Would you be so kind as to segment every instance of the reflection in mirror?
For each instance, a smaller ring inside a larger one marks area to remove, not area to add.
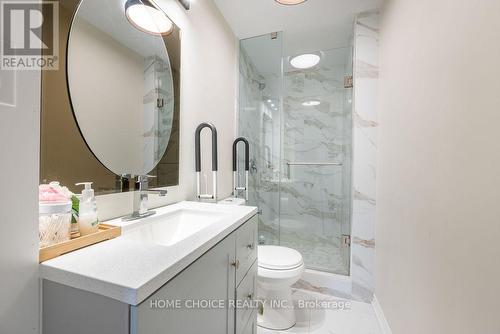
[[[68,83],[74,114],[83,137],[95,156],[109,169],[117,175],[145,175],[153,169],[162,157],[168,144],[173,120],[173,104],[174,98],[172,76],[169,60],[163,39],[156,34],[146,33],[144,29],[137,29],[137,24],[132,25],[124,14],[123,1],[109,1],[104,6],[101,0],[82,0],[72,23],[68,44],[67,63]],[[153,23],[154,12],[143,9],[145,13],[135,13],[147,6],[136,4],[128,8],[127,13],[132,12],[136,21],[143,17]]]
[[[169,20],[171,26],[168,33],[160,36],[146,33],[127,20],[124,0],[101,1],[95,0],[61,0],[59,17],[60,45],[60,70],[42,72],[41,156],[40,182],[44,183],[56,180],[76,191],[72,184],[82,181],[93,181],[97,194],[129,191],[129,181],[121,176],[124,174],[150,174],[158,177],[150,180],[150,188],[178,185],[179,166],[180,30]]]

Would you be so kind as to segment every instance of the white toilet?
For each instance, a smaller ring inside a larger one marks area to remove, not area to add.
[[[258,317],[258,326],[274,330],[285,330],[294,326],[296,321],[291,292],[291,286],[299,280],[304,270],[304,265],[302,257],[298,251],[286,247],[266,245],[258,246],[258,299],[264,302],[259,310]]]

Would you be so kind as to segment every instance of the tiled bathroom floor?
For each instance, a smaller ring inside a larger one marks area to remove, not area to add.
[[[314,300],[328,302],[327,308],[315,307],[296,309],[297,323],[293,328],[285,331],[273,331],[258,327],[257,334],[285,334],[289,333],[300,334],[382,334],[376,315],[371,304],[353,301],[335,297],[302,290],[295,290],[293,296],[295,304],[299,300]],[[338,305],[334,305],[336,301]],[[346,306],[342,309],[342,305]]]

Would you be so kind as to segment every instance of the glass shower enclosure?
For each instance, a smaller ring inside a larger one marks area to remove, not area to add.
[[[321,57],[320,63],[311,69],[297,69],[290,65],[291,55],[283,54],[283,33],[274,33],[240,41],[240,62],[238,132],[250,142],[250,157],[249,204],[259,207],[259,243],[284,246],[296,249],[302,254],[307,268],[349,276],[350,258],[350,225],[352,189],[351,185],[352,111],[352,48],[348,47],[329,50],[310,51]],[[238,160],[243,167],[243,155]],[[243,181],[244,173],[238,176]]]

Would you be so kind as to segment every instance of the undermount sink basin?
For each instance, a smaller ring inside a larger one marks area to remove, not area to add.
[[[219,212],[185,209],[181,209],[164,215],[157,216],[153,221],[142,224],[128,230],[123,234],[123,238],[130,240],[152,243],[167,246],[173,245],[193,235],[214,223],[218,221],[224,217],[224,213]]]

